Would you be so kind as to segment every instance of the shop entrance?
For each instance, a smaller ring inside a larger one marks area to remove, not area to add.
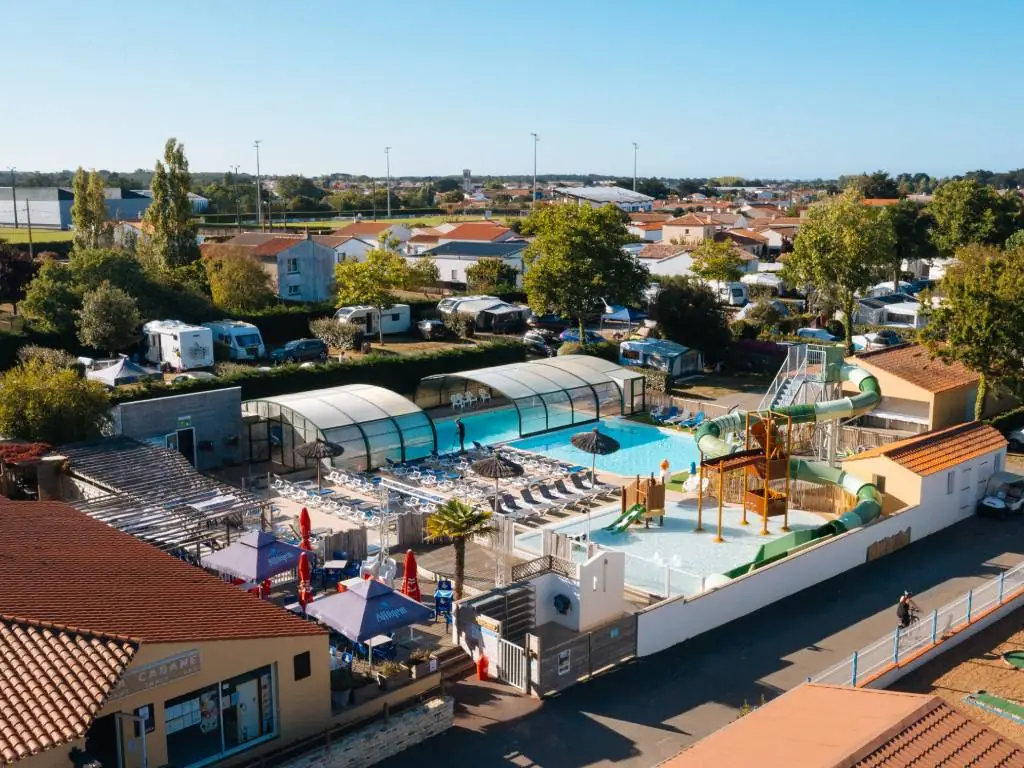
[[[86,735],[85,746],[86,754],[105,768],[121,768],[121,758],[119,726],[116,714],[110,714],[95,720]]]

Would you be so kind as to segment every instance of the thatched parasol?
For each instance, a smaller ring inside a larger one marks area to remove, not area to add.
[[[596,455],[608,455],[614,453],[620,449],[620,444],[614,438],[602,433],[596,427],[590,431],[578,433],[572,436],[571,441],[574,447],[592,455],[591,485],[595,485]],[[590,509],[588,505],[587,516],[587,539],[590,540]]]
[[[308,460],[312,459],[316,460],[317,474],[317,483],[318,491],[321,490],[321,461],[339,456],[344,453],[344,448],[340,445],[323,440],[319,439],[300,445],[294,451],[295,455]]]
[[[491,456],[476,461],[471,465],[473,471],[482,476],[495,479],[495,499],[493,509],[497,512],[498,506],[499,479],[522,476],[525,472],[523,466],[496,452]]]

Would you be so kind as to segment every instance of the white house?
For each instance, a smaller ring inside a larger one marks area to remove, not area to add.
[[[493,242],[450,241],[422,252],[422,256],[430,256],[438,266],[441,283],[467,284],[466,270],[483,259],[500,259],[516,271],[516,287],[521,287],[524,268],[523,254],[528,244],[523,241]],[[406,257],[411,262],[413,257]]]
[[[405,243],[410,237],[412,233],[409,227],[404,224],[385,221],[356,221],[330,233],[335,236],[351,236],[373,244],[376,248],[385,233],[392,239],[396,239],[401,243]]]
[[[640,263],[647,267],[651,275],[664,276],[678,276],[689,275],[693,262],[691,252],[684,246],[663,242],[645,246],[637,256]]]
[[[277,237],[254,248],[251,254],[260,261],[275,283],[278,296],[283,299],[302,302],[317,302],[326,300],[330,297],[338,255],[333,248],[315,241],[311,234],[304,237]]]
[[[495,223],[483,221],[459,224],[440,233],[438,239],[438,246],[451,242],[503,242],[516,238],[516,233],[511,229]]]
[[[709,216],[702,214],[690,213],[664,222],[662,229],[662,241],[668,243],[676,243],[684,245],[696,246],[713,237],[719,226]]]
[[[630,233],[645,242],[660,242],[662,238],[663,223],[659,222],[637,222],[627,225],[627,229]]]

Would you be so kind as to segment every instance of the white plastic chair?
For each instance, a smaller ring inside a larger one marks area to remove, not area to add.
[[[464,409],[466,405],[466,401],[461,394],[453,393],[450,397],[451,407],[454,409]]]
[[[481,388],[478,392],[478,399],[481,404],[487,402],[491,400],[491,396],[489,392]]]
[[[468,392],[463,396],[464,405],[471,407],[475,405],[478,401],[478,398],[472,392]]]

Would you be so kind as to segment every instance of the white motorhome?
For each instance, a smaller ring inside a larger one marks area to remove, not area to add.
[[[708,281],[707,285],[717,297],[719,301],[728,306],[744,306],[749,300],[749,292],[747,286],[741,282]]]
[[[214,365],[213,336],[211,329],[203,326],[190,325],[176,320],[156,320],[145,323],[142,328],[146,347],[146,360],[152,364],[178,371],[209,367]]]
[[[339,308],[333,317],[340,323],[353,324],[360,326],[366,335],[374,335],[380,333],[385,335],[407,333],[411,330],[411,307],[407,304],[397,304],[387,308],[381,313],[377,308],[370,306],[348,306]]]
[[[228,319],[202,324],[212,331],[214,341],[226,346],[229,360],[257,360],[266,356],[266,350],[259,328],[251,323]]]
[[[474,301],[490,301],[496,303],[502,302],[500,298],[492,296],[480,295],[474,296],[457,296],[444,299],[438,303],[437,308],[438,312],[443,315],[458,311],[459,306],[464,303]]]

